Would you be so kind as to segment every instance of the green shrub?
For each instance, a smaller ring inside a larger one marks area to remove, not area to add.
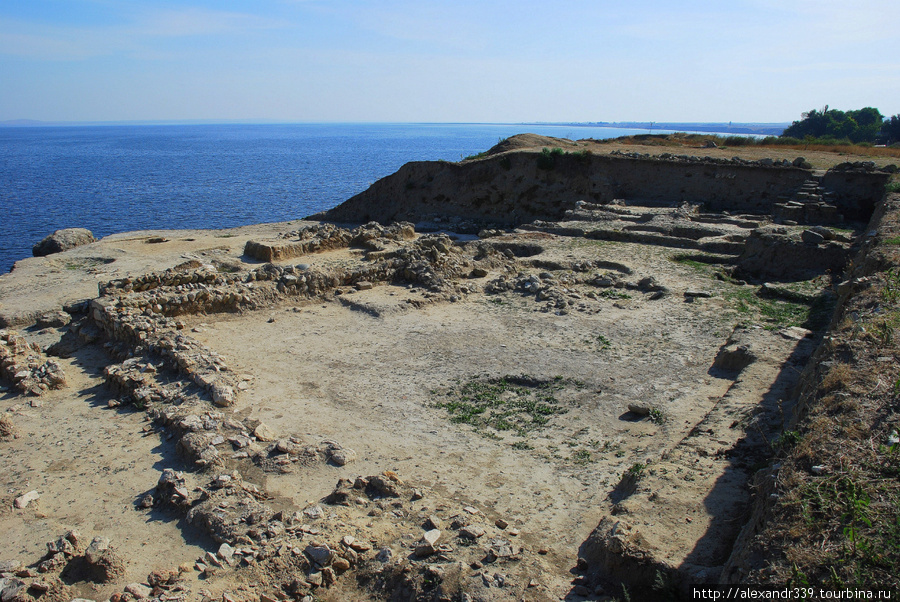
[[[750,137],[744,136],[726,136],[720,145],[731,146],[748,146],[752,145],[756,143],[756,139]]]
[[[556,163],[556,158],[564,155],[564,151],[560,148],[555,148],[551,149],[543,148],[541,153],[537,159],[537,167],[544,170],[554,170]]]

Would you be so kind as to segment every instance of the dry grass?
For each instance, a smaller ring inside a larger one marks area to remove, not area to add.
[[[852,375],[851,367],[847,364],[843,363],[837,363],[832,366],[823,379],[820,388],[823,393],[829,393],[848,388]]]
[[[820,587],[833,590],[858,587],[900,588],[900,443],[895,443],[900,421],[900,366],[892,359],[900,354],[900,342],[892,335],[893,313],[900,310],[900,296],[885,291],[896,283],[886,268],[900,263],[900,252],[886,246],[869,252],[880,255],[882,269],[866,273],[861,267],[854,276],[870,275],[874,284],[851,297],[840,311],[855,318],[843,320],[829,335],[831,342],[822,348],[822,361],[833,363],[818,383],[810,380],[803,398],[805,414],[797,425],[797,445],[782,449],[777,502],[757,545],[767,556],[768,567],[750,576],[756,582]],[[879,226],[888,237],[900,231],[900,214],[889,214]]]
[[[882,147],[873,147],[850,145],[822,145],[814,144],[802,145],[784,145],[758,146],[755,148],[790,149],[801,151],[808,151],[825,152],[846,155],[851,155],[867,157],[887,157],[900,158],[900,148]]]
[[[894,158],[900,158],[900,148],[853,145],[793,144],[748,144],[729,147],[722,136],[699,134],[679,134],[649,134],[626,136],[613,139],[600,140],[594,141],[599,144],[617,144],[656,147],[680,147],[698,149],[705,149],[705,145],[710,142],[714,142],[719,148],[731,148],[752,149],[756,151],[796,151],[829,153],[841,156]]]

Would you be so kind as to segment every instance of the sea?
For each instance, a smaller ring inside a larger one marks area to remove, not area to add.
[[[489,148],[505,137],[526,132],[572,139],[601,139],[648,132],[644,130],[565,125],[463,124],[243,124],[46,126],[0,128],[0,273],[9,271],[17,260],[31,255],[31,246],[59,228],[86,227],[98,238],[119,232],[153,229],[220,229],[250,224],[294,220],[334,207],[410,161],[433,160],[456,161]]]

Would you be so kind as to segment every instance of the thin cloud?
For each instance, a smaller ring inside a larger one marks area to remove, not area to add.
[[[287,26],[284,22],[247,13],[226,12],[195,8],[149,12],[142,16],[134,27],[135,32],[141,35],[164,37],[184,37],[238,34],[250,31],[283,28]]]
[[[143,57],[167,54],[157,52],[160,39],[210,38],[217,36],[239,36],[252,34],[256,32],[283,28],[287,26],[283,21],[250,14],[191,8],[179,10],[153,10],[134,15],[121,24],[94,27],[49,25],[20,20],[0,19],[0,54],[41,60],[74,61],[104,56],[140,53]]]

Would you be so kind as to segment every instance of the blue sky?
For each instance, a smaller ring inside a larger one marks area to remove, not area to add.
[[[887,115],[900,114],[900,3],[896,0],[634,0],[530,1],[457,0],[450,2],[391,0],[187,0],[12,0],[0,3],[0,120],[25,119],[76,121],[169,120],[380,121],[399,122],[644,121],[792,121],[811,108],[854,109],[873,105]]]

